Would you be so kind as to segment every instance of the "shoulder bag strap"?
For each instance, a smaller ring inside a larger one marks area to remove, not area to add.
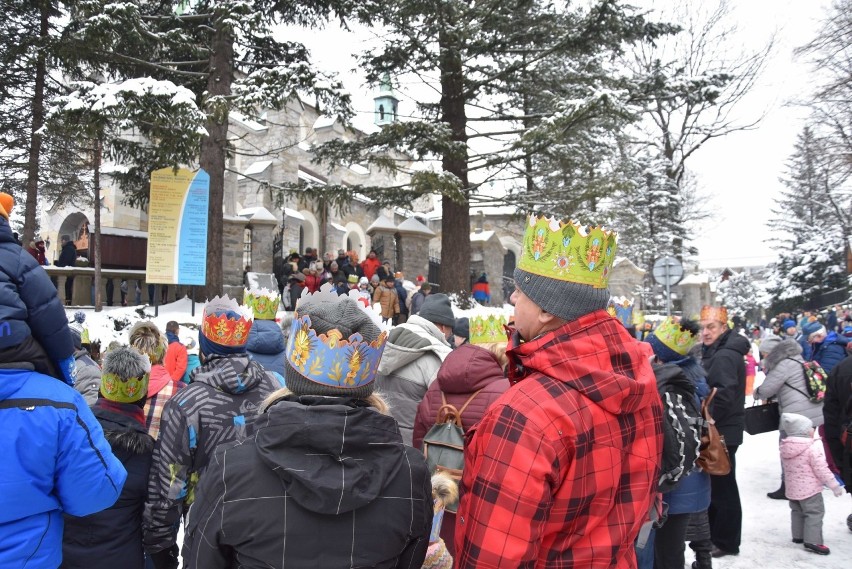
[[[482,388],[472,394],[467,400],[464,404],[459,410],[459,418],[460,418],[462,414],[467,407],[471,402],[482,390]],[[442,395],[443,397],[443,392]]]

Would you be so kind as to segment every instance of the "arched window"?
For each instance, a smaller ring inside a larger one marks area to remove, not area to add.
[[[379,108],[380,120],[384,120],[385,116],[384,105],[380,103]]]
[[[305,234],[304,227],[300,225],[299,230],[299,240],[298,251],[301,255],[305,250]]]

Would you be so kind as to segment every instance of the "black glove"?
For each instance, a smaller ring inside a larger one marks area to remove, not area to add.
[[[149,555],[155,569],[177,569],[179,565],[179,550],[178,545],[174,544],[170,547],[155,553]]]

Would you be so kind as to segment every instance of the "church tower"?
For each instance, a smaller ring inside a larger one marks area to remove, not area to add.
[[[375,103],[374,108],[375,108],[374,121],[376,125],[383,126],[397,121],[398,106],[399,100],[393,88],[389,74],[385,73],[380,84],[378,93],[374,98]]]

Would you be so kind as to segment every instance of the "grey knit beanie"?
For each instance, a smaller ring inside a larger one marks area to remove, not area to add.
[[[349,297],[340,297],[338,301],[332,302],[310,296],[300,298],[297,308],[297,317],[310,316],[311,326],[317,335],[325,334],[334,329],[338,330],[345,340],[353,334],[360,333],[365,341],[373,342],[380,336],[381,330],[355,300]],[[340,396],[363,399],[374,393],[375,381],[353,388],[346,388],[316,382],[307,378],[297,371],[291,359],[291,353],[286,353],[285,379],[287,388],[296,395]]]
[[[417,315],[435,324],[440,324],[451,327],[455,326],[455,319],[449,298],[446,294],[440,293],[435,293],[426,297]]]
[[[793,413],[782,413],[780,425],[782,430],[789,436],[810,436],[810,429],[814,427],[812,421],[805,416]]]
[[[516,267],[514,274],[515,285],[537,305],[543,310],[566,321],[573,321],[582,316],[601,309],[606,309],[611,294],[607,288],[594,288],[593,286],[545,277],[530,273]]]

